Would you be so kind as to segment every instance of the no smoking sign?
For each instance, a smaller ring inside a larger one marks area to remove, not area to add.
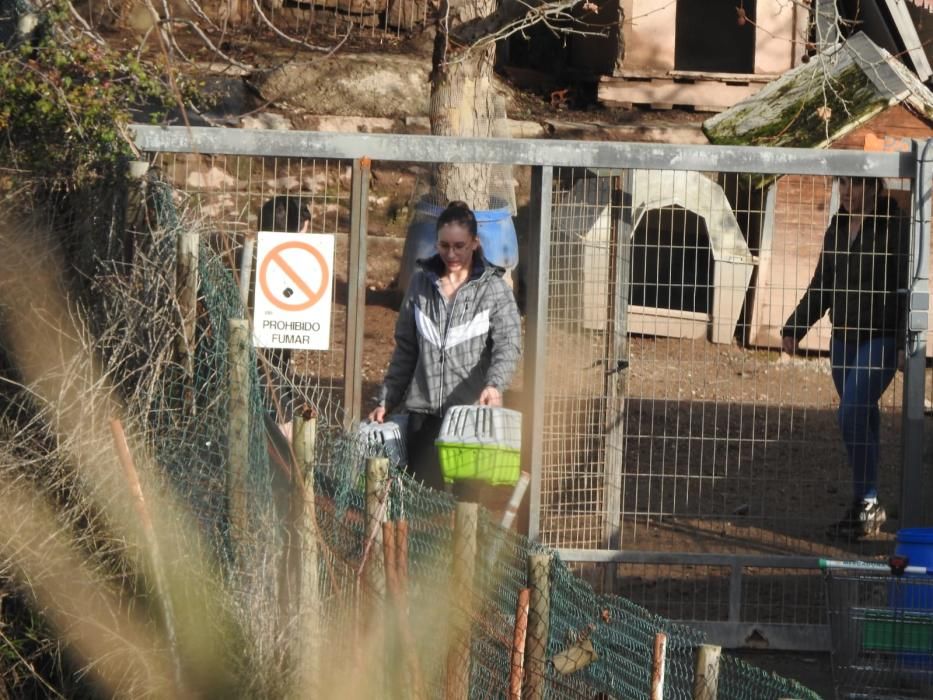
[[[254,281],[255,301],[253,332],[256,345],[260,347],[328,350],[333,288],[334,236],[326,234],[259,232],[257,250],[256,277]]]

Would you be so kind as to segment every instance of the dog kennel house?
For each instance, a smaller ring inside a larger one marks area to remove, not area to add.
[[[603,331],[607,328],[616,259],[626,260],[627,332],[674,337],[709,337],[714,343],[731,343],[756,261],[746,243],[723,189],[700,172],[633,170],[625,175],[588,171],[559,192],[552,216],[553,239],[556,247],[552,262],[563,289],[551,297],[555,304],[570,304],[569,318],[577,319],[585,330]],[[627,248],[617,259],[613,241],[618,239],[620,231]]]

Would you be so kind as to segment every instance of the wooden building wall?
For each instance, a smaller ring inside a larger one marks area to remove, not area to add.
[[[623,34],[625,42],[625,54],[624,67],[627,72],[634,73],[644,71],[646,75],[676,70],[674,62],[677,9],[677,0],[621,0],[623,8]],[[755,32],[755,74],[777,75],[798,64],[803,50],[803,39],[806,29],[806,12],[786,0],[757,0],[754,26],[750,23],[743,28]],[[734,47],[722,46],[725,53]]]
[[[624,58],[617,70],[601,79],[598,93],[600,102],[612,106],[648,105],[658,109],[689,105],[701,111],[722,111],[760,90],[767,81],[800,63],[806,37],[807,11],[788,0],[744,0],[743,4],[732,0],[615,0],[622,3],[623,17]],[[740,4],[753,12],[754,21],[739,22],[736,10]]]

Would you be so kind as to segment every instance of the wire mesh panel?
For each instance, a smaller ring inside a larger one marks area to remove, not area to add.
[[[293,158],[256,158],[241,156],[181,154],[159,154],[154,161],[161,177],[175,188],[175,198],[184,216],[203,222],[203,228],[209,232],[209,244],[227,265],[233,279],[240,284],[245,241],[259,230],[261,207],[275,197],[287,197],[301,212],[301,222],[289,227],[297,230],[307,218],[307,232],[335,234],[335,293],[330,322],[330,349],[322,351],[260,351],[260,370],[280,401],[288,401],[296,406],[306,402],[330,425],[339,425],[343,419],[344,355],[346,344],[348,249],[351,167],[347,162],[308,160]],[[275,222],[263,222],[263,228],[270,229]],[[255,271],[254,259],[249,270]]]
[[[622,415],[622,394],[617,385],[624,378],[627,344],[618,332],[622,309],[613,303],[617,296],[621,229],[613,192],[619,192],[618,176],[573,178],[573,171],[555,172],[556,191],[552,217],[551,276],[545,289],[550,302],[546,404],[542,480],[542,541],[555,546],[582,547],[606,546],[611,514],[607,506],[607,466],[620,452],[618,416]]]
[[[776,179],[728,172],[555,170],[550,273],[541,540],[562,549],[620,549],[654,553],[811,556],[826,551],[866,555],[888,552],[895,531],[900,483],[900,379],[896,371],[905,322],[909,192],[884,188],[881,180],[789,175]],[[643,568],[637,574],[622,567],[622,590],[653,610],[682,619],[821,624],[822,605],[813,573],[734,565],[746,582],[729,609],[729,588],[737,586],[726,567],[722,574],[672,564]],[[871,505],[871,522],[860,531],[860,503],[866,498],[887,508],[889,523]],[[680,570],[689,569],[684,607],[675,589]],[[708,592],[709,608],[686,592],[694,587]]]

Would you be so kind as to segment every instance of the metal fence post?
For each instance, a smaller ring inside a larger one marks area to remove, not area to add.
[[[929,327],[929,258],[931,210],[931,177],[933,173],[933,140],[924,141],[914,140],[913,151],[916,161],[916,172],[913,188],[913,213],[909,262],[910,275],[908,281],[908,315],[902,421],[903,466],[902,470],[900,527],[911,527],[920,525],[924,519],[923,479],[924,403],[926,365],[926,334]]]
[[[605,511],[604,534],[606,547],[611,550],[619,549],[621,542],[621,528],[622,508],[621,498],[624,464],[624,406],[627,381],[626,372],[629,360],[628,329],[628,308],[630,300],[632,216],[632,178],[630,169],[613,177],[610,241],[610,288],[609,307],[610,331],[606,335],[605,356],[609,362],[604,379],[604,394],[606,398],[606,470],[603,487],[603,503]],[[618,564],[609,564],[605,568],[603,585],[606,592],[615,592]]]
[[[543,444],[545,397],[547,364],[548,285],[550,265],[551,213],[553,181],[553,167],[537,166],[532,168],[529,238],[533,244],[528,248],[534,252],[529,258],[527,298],[527,325],[525,337],[524,363],[523,464],[531,473],[530,511],[528,537],[537,540],[540,529],[540,513],[542,492]]]
[[[364,157],[353,161],[352,170],[350,224],[347,277],[348,281],[344,381],[344,428],[349,430],[360,420],[361,389],[362,379],[361,368],[365,307],[367,256],[367,211],[371,163],[370,159]]]

